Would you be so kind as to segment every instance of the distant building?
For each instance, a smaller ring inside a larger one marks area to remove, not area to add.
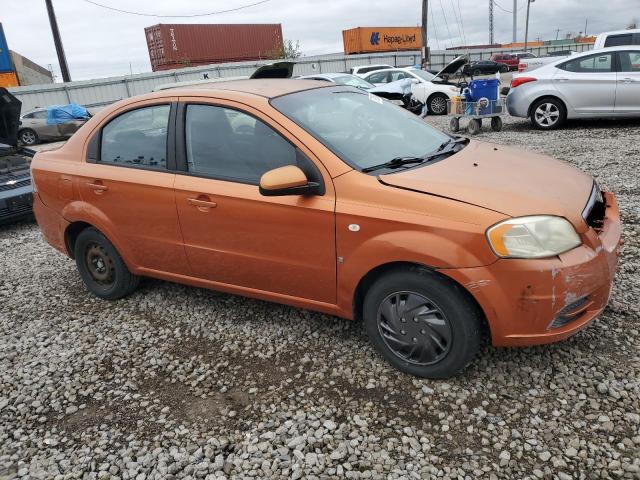
[[[51,71],[39,65],[27,58],[14,51],[10,50],[10,53],[17,79],[20,86],[44,84],[48,84],[53,83],[53,77]]]

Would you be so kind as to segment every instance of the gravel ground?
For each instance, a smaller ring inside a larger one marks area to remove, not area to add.
[[[570,162],[596,176],[601,185],[618,195],[624,222],[625,245],[610,306],[592,326],[562,344],[523,349],[484,349],[476,362],[459,377],[446,381],[427,381],[397,373],[373,351],[358,324],[307,311],[148,279],[132,297],[109,304],[85,292],[73,263],[45,244],[35,224],[27,222],[0,229],[0,478],[231,478],[458,478],[462,479],[587,478],[640,478],[640,352],[639,348],[640,186],[636,165],[640,156],[640,121],[601,121],[573,123],[565,130],[544,133],[532,130],[526,121],[506,118],[502,133],[485,132],[479,138],[550,154]],[[448,118],[435,118],[427,121],[444,127]]]

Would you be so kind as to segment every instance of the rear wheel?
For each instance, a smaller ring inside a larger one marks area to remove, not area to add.
[[[473,72],[472,72],[474,76],[477,76],[481,74],[481,71],[478,69],[474,69]]]
[[[496,116],[491,118],[491,127],[493,131],[500,131],[502,128],[503,123],[501,119],[501,118]]]
[[[364,305],[364,316],[366,331],[376,349],[395,367],[401,371],[425,378],[446,378],[456,374],[469,364],[479,349],[482,337],[481,327],[482,323],[481,314],[462,289],[457,284],[426,269],[417,267],[392,272],[379,279],[366,293]]]
[[[553,98],[545,98],[534,103],[531,108],[530,119],[535,128],[546,130],[556,129],[565,123],[566,119],[566,109],[562,102]]]
[[[501,74],[502,73],[507,73],[509,71],[509,67],[505,65],[506,66],[501,66],[499,70]]]
[[[74,252],[78,270],[87,288],[98,297],[109,300],[113,300],[124,297],[132,292],[137,288],[140,278],[129,271],[118,252],[108,239],[100,232],[94,228],[88,228],[80,232],[75,242]]]
[[[21,142],[25,145],[30,146],[39,143],[39,138],[37,133],[33,130],[29,128],[24,128],[26,129],[21,130],[19,134],[19,138]]]
[[[428,104],[429,113],[433,115],[442,115],[446,114],[448,97],[444,94],[440,93],[435,93],[429,97],[427,104]]]

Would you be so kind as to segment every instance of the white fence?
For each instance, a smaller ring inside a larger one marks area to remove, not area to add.
[[[247,62],[216,64],[205,66],[92,80],[9,88],[11,92],[22,101],[22,111],[25,112],[34,108],[71,103],[75,103],[89,107],[97,107],[109,104],[124,98],[150,92],[159,85],[183,81],[201,80],[205,78],[215,78],[251,75],[255,69],[270,61]],[[420,63],[420,51],[399,51],[388,53],[353,55],[334,54],[300,58],[295,60],[294,75],[348,71],[351,67],[370,64],[389,64],[397,66],[408,66]],[[469,53],[472,61],[489,58],[492,54],[513,51],[518,49],[505,50],[472,50],[468,52],[458,51],[432,51],[430,69],[440,69],[461,53]],[[527,49],[539,56],[552,51],[569,49],[577,51],[581,51],[591,48],[591,44],[569,44]]]

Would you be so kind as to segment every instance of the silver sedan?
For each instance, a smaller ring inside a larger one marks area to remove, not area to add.
[[[555,129],[564,124],[567,119],[630,116],[640,116],[640,46],[620,46],[585,52],[556,61],[533,71],[514,75],[507,98],[507,108],[511,115],[525,118],[529,117],[533,125],[540,129]]]

